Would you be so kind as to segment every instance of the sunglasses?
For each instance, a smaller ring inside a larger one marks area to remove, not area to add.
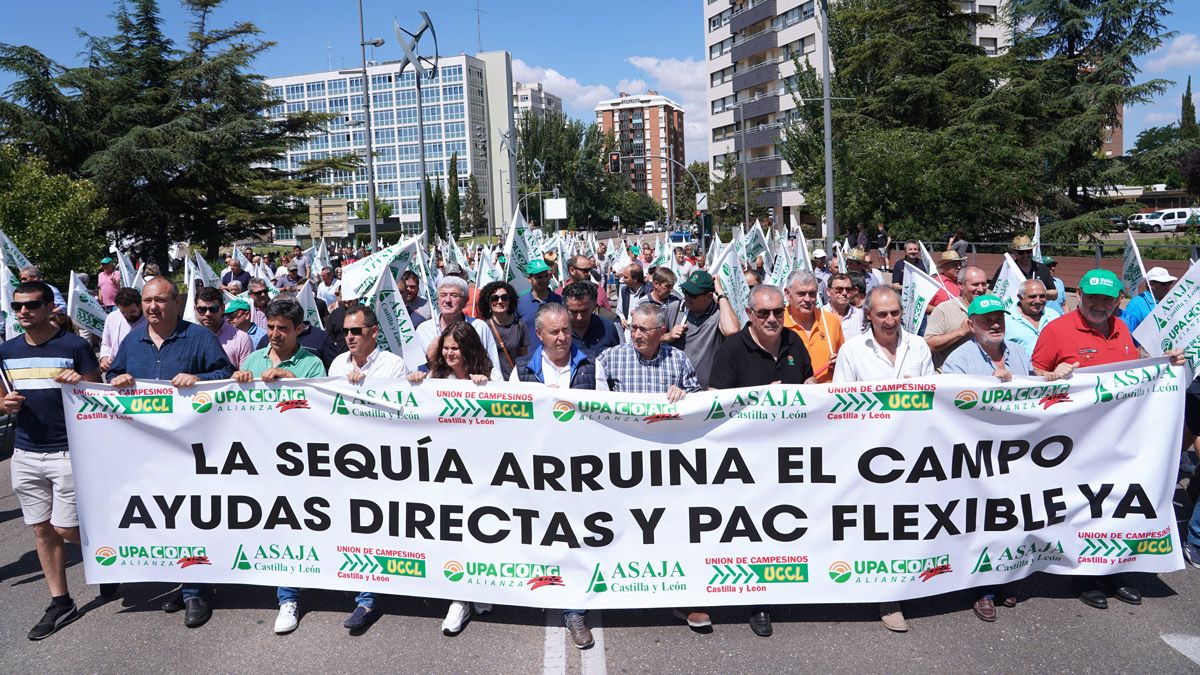
[[[14,312],[19,312],[23,309],[28,309],[32,311],[43,308],[46,304],[44,301],[38,300],[33,301],[20,302],[14,301],[9,304]]]
[[[349,335],[356,336],[361,336],[365,334],[369,331],[371,327],[344,327],[344,332]]]
[[[785,310],[782,306],[778,308],[770,309],[758,309],[752,310],[755,316],[760,320],[764,320],[771,316],[772,316],[778,319],[783,317]]]
[[[510,298],[508,294],[499,294],[491,296],[490,300],[491,303],[502,302],[509,302]]]
[[[250,294],[254,296],[263,296],[268,294],[268,290],[264,289],[263,290],[257,291],[249,291]]]
[[[197,313],[204,314],[218,313],[223,309],[218,306],[204,306],[196,305],[194,308]]]

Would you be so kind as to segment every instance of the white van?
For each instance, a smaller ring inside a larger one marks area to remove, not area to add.
[[[1144,216],[1139,225],[1142,232],[1151,232],[1174,231],[1185,228],[1189,220],[1197,210],[1186,208],[1173,208],[1153,212]]]

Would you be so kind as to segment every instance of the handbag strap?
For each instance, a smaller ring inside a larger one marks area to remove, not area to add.
[[[510,367],[515,368],[515,362],[509,353],[503,341],[496,328],[494,317],[488,318],[488,325],[505,356],[510,361]],[[515,322],[518,319],[514,319]]]

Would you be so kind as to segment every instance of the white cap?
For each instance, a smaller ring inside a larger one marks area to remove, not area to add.
[[[1156,266],[1147,271],[1146,276],[1146,280],[1154,282],[1173,282],[1178,279],[1165,270],[1165,268]]]
[[[823,258],[827,257],[825,250],[820,248],[816,248],[812,253],[812,258]]]

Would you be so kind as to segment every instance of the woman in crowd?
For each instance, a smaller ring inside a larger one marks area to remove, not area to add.
[[[499,348],[500,367],[503,379],[507,380],[517,361],[526,355],[529,349],[530,341],[526,324],[516,318],[516,307],[517,295],[514,288],[506,282],[498,281],[486,284],[479,294],[476,317],[487,322]]]

